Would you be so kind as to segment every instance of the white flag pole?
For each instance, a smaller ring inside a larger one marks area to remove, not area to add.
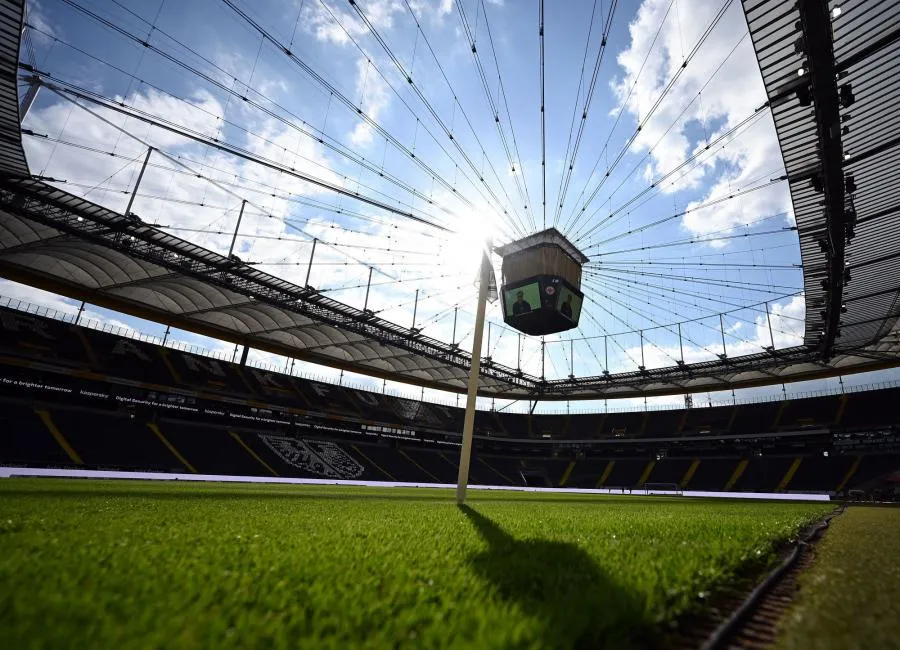
[[[479,276],[478,302],[476,316],[472,354],[471,371],[468,383],[467,398],[456,494],[457,503],[462,505],[465,501],[471,455],[474,427],[475,408],[480,367],[482,342],[487,300],[492,271],[488,252],[483,252]]]

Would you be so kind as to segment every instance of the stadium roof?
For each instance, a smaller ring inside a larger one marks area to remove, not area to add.
[[[745,2],[745,9],[775,119],[789,177],[803,256],[807,308],[805,345],[692,364],[549,381],[487,360],[482,365],[479,394],[501,398],[555,400],[646,396],[733,389],[900,366],[897,318],[900,313],[900,210],[897,200],[898,164],[898,78],[889,70],[898,48],[896,20],[900,7],[867,9],[864,2],[841,5],[860,14],[835,28],[834,57],[795,52],[795,43],[805,29],[807,44],[824,42],[822,21],[805,12],[813,2],[787,6],[776,0]],[[30,176],[21,147],[16,84],[22,0],[5,0],[0,8],[0,275],[108,308],[254,348],[360,373],[445,390],[464,392],[471,356],[457,347],[396,324],[177,237],[131,216],[124,216]],[[844,83],[852,83],[853,108],[840,108],[838,96]],[[856,191],[845,193],[845,175],[852,173]],[[848,222],[855,220],[853,238],[845,245]],[[840,114],[850,132],[844,134],[834,114]],[[812,95],[811,105],[804,105],[807,91]]]
[[[805,0],[790,4],[774,0],[745,0],[744,6],[784,157],[798,230],[804,269],[806,309],[806,343],[823,354],[854,349],[881,339],[892,330],[900,313],[900,113],[896,110],[900,100],[900,4],[857,1],[823,3]]]
[[[7,176],[26,177],[30,175],[21,141],[18,94],[16,82],[18,71],[20,34],[21,36],[25,0],[11,0],[0,3],[0,74],[4,75],[0,88],[0,174]]]

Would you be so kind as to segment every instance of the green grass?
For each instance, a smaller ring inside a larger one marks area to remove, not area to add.
[[[812,648],[825,650],[880,649],[900,648],[900,508],[853,506],[833,521],[822,542],[817,546],[814,566],[801,576],[799,598],[782,625],[782,636],[777,646],[784,650],[805,650]]]
[[[709,593],[749,564],[768,562],[774,541],[794,536],[801,525],[831,509],[829,504],[798,504],[654,498],[471,492],[470,508],[456,508],[451,491],[13,479],[0,481],[0,648],[57,647],[164,648],[413,647],[541,648],[578,646],[620,648],[645,646],[680,614],[697,607]]]

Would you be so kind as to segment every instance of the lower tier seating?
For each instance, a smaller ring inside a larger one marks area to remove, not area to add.
[[[210,474],[453,484],[457,479],[459,446],[447,445],[431,447],[409,440],[352,439],[352,434],[325,436],[288,433],[281,424],[234,427],[164,415],[93,409],[69,405],[29,404],[5,400],[0,403],[0,464],[41,467],[66,467]],[[900,469],[900,453],[787,455],[699,457],[548,457],[487,452],[475,447],[470,465],[469,482],[482,485],[635,489],[643,486],[676,485],[688,490],[781,491],[833,492],[865,487]]]

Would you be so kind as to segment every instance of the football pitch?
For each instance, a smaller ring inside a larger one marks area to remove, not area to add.
[[[774,560],[773,546],[796,535],[802,526],[832,511],[833,504],[707,500],[661,497],[624,497],[471,491],[468,507],[456,507],[451,490],[355,488],[284,485],[203,484],[45,479],[0,480],[0,647],[231,648],[355,647],[500,648],[598,647],[623,648],[652,646],[680,615],[699,609],[738,572],[761,569]]]

